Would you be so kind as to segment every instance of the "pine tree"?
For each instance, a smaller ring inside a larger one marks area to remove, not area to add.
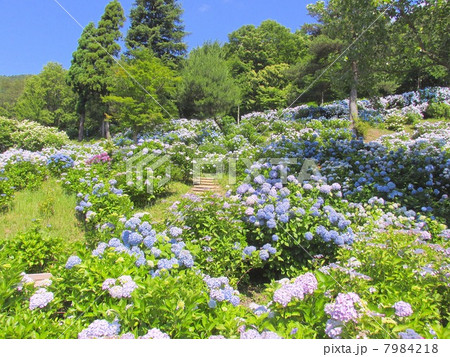
[[[184,116],[191,117],[210,118],[218,115],[225,114],[233,107],[238,105],[240,97],[239,88],[233,79],[227,65],[225,58],[225,54],[218,42],[211,43],[206,42],[203,46],[195,49],[191,52],[182,73],[182,82],[179,91],[178,102],[180,110]]]
[[[136,0],[130,14],[131,26],[127,34],[126,40],[126,44],[129,50],[133,50],[142,47],[146,48],[154,52],[157,57],[166,60],[177,62],[187,53],[187,45],[182,41],[186,35],[181,18],[183,11],[179,3],[175,0]]]

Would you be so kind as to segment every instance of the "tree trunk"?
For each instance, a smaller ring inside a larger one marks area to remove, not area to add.
[[[105,136],[105,119],[103,117],[101,124],[100,131],[100,135],[103,139]]]
[[[79,126],[78,137],[78,141],[82,141],[84,138],[84,133],[85,115],[85,105],[83,104],[79,111]]]
[[[105,134],[106,139],[110,140],[111,138],[110,129],[109,120],[105,120],[105,124],[104,128]]]
[[[324,102],[324,91],[321,91],[321,105],[323,108]]]
[[[133,130],[133,139],[136,144],[138,141],[138,135],[137,130]]]
[[[349,104],[350,114],[350,119],[352,123],[353,128],[355,124],[355,122],[358,118],[357,97],[358,74],[358,72],[357,61],[352,61],[352,78],[350,96]]]

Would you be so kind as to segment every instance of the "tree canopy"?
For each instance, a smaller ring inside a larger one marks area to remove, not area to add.
[[[126,37],[126,44],[129,50],[137,49],[142,47],[153,51],[156,56],[163,59],[178,62],[184,57],[187,51],[187,45],[182,41],[186,35],[181,17],[183,11],[180,4],[175,0],[136,0],[130,13],[131,24]]]
[[[104,97],[103,100],[110,105],[112,115],[121,128],[131,128],[135,137],[145,129],[150,129],[172,116],[176,116],[177,112],[174,102],[174,97],[179,79],[174,71],[167,66],[149,50],[142,48],[132,52],[132,58],[123,58],[119,64],[114,67],[114,74],[111,86],[109,87],[110,95]]]
[[[214,117],[218,115],[225,114],[233,107],[238,105],[240,96],[238,87],[231,75],[225,59],[225,53],[218,42],[211,43],[207,42],[202,46],[195,49],[191,52],[185,66],[181,72],[182,80],[179,91],[178,100],[181,113],[187,117],[197,117],[201,118]]]

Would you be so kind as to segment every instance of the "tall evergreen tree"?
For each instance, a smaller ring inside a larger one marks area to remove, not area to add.
[[[84,29],[78,43],[77,51],[73,53],[72,63],[68,73],[68,82],[71,86],[73,90],[78,96],[76,110],[79,117],[78,134],[78,140],[81,141],[84,139],[84,128],[86,117],[86,105],[90,95],[93,91],[93,84],[91,79],[95,74],[94,62],[91,60],[92,46],[94,39],[96,29],[94,23],[90,22]]]
[[[158,58],[178,62],[187,53],[187,45],[182,41],[186,35],[181,17],[183,11],[180,4],[175,0],[136,0],[130,14],[131,26],[127,33],[126,42],[128,49],[133,50],[142,47],[152,50]]]
[[[112,74],[111,70],[115,62],[113,57],[118,58],[121,47],[117,42],[122,36],[120,29],[124,25],[125,18],[123,9],[119,1],[115,0],[106,5],[104,14],[99,22],[96,34],[96,42],[94,43],[95,51],[98,55],[95,64],[97,71],[95,80],[97,83],[97,92],[100,97],[107,96],[109,93],[108,88],[110,85]],[[106,138],[110,138],[109,125],[106,113],[102,116],[101,125],[101,135]]]
[[[84,126],[86,118],[86,107],[89,103],[95,106],[99,106],[103,105],[100,97],[108,95],[108,90],[111,74],[111,69],[114,63],[113,56],[117,57],[120,51],[120,46],[116,41],[120,39],[121,35],[120,30],[125,20],[122,7],[118,1],[114,0],[107,5],[104,13],[96,30],[94,23],[90,23],[84,30],[80,38],[77,51],[73,55],[72,64],[68,76],[68,81],[74,91],[78,94],[77,111],[79,115],[79,141],[83,140],[84,134]],[[101,118],[95,118],[102,123],[102,135],[110,136],[108,126],[105,120],[106,115],[101,115]]]

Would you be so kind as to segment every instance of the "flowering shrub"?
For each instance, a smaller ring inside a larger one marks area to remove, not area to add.
[[[8,178],[10,177],[4,176],[5,169],[0,169],[0,211],[2,211],[8,207],[12,201],[14,196],[13,182]]]
[[[14,189],[18,190],[28,188],[34,188],[39,187],[44,180],[48,174],[46,167],[44,166],[26,161],[20,161],[15,163],[8,163],[4,168],[4,174],[13,185]]]
[[[57,175],[62,175],[61,174],[74,166],[74,160],[69,156],[67,156],[61,153],[57,153],[51,156],[50,156],[48,160],[47,161],[47,166],[50,170],[53,173]]]
[[[59,238],[55,238],[45,235],[42,231],[38,223],[36,223],[32,228],[25,232],[17,234],[15,237],[9,240],[0,242],[1,249],[6,250],[14,259],[19,264],[24,264],[28,273],[42,272],[58,262],[64,249],[63,241]]]
[[[59,131],[55,128],[43,126],[34,121],[22,120],[20,121],[14,121],[15,128],[13,132],[11,132],[11,142],[13,142],[16,147],[28,150],[40,150],[45,147],[61,147],[69,141],[68,137],[65,132]]]
[[[111,161],[111,159],[108,154],[109,153],[104,152],[103,153],[96,155],[93,156],[86,161],[86,162],[88,165],[97,164],[102,164],[107,163]]]

